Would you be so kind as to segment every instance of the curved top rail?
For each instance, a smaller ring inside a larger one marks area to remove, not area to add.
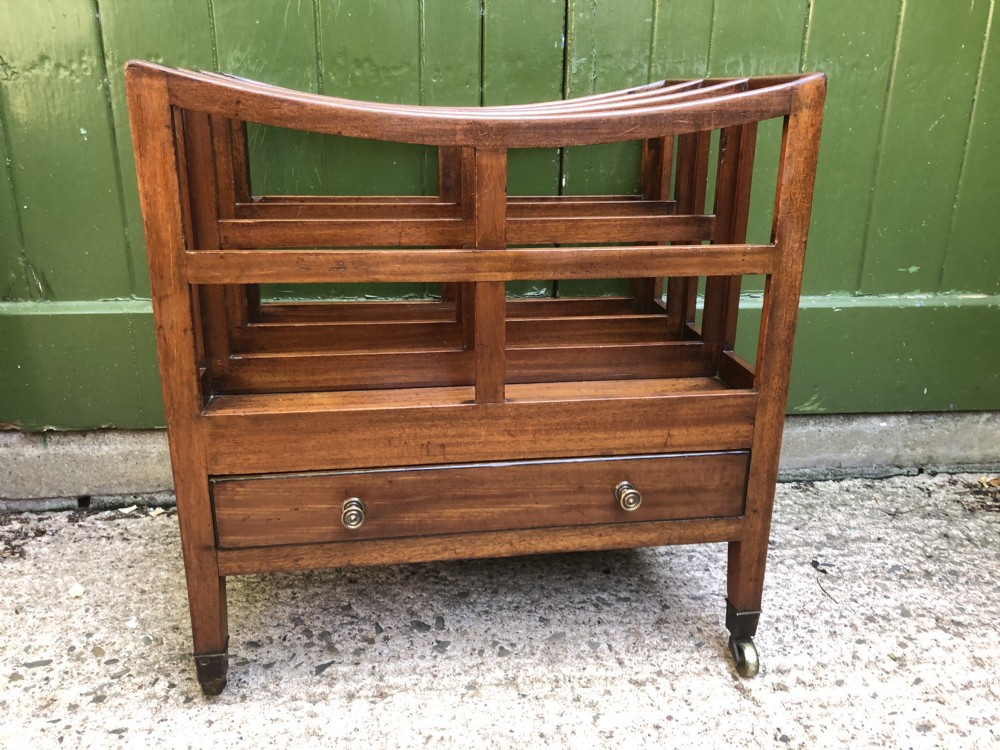
[[[822,73],[767,79],[716,79],[717,90],[711,86],[639,100],[629,106],[606,109],[604,103],[559,112],[557,105],[546,109],[433,107],[365,102],[301,92],[236,78],[132,61],[125,68],[128,84],[141,86],[143,80],[159,79],[165,81],[170,105],[267,125],[349,137],[444,146],[471,146],[505,148],[573,146],[641,139],[721,128],[790,114],[796,90],[804,87],[825,85]],[[734,91],[724,85],[735,81],[746,91]],[[639,93],[655,91],[655,87],[639,87]]]
[[[485,111],[493,114],[496,118],[509,119],[522,118],[527,115],[583,113],[614,112],[629,109],[647,108],[655,105],[692,101],[747,90],[750,78],[721,80],[706,86],[701,79],[675,85],[596,100],[588,98],[578,98],[528,105],[507,105],[495,107],[444,107],[420,105],[419,110],[424,115],[444,114],[452,116],[461,112],[480,117]],[[272,94],[274,87],[269,85],[245,79],[239,79],[242,86],[264,94]],[[225,79],[221,75],[213,73],[201,73],[214,78]],[[410,109],[410,105],[389,105]]]
[[[628,104],[675,94],[700,88],[706,85],[704,78],[679,81],[661,80],[650,84],[585,96],[542,102],[484,106],[457,106],[443,107],[432,105],[421,105],[422,109],[428,112],[440,110],[455,112],[459,111],[478,112],[485,110],[504,114],[516,112],[538,112],[544,110],[556,110],[561,111],[617,103]],[[201,75],[225,81],[235,81],[258,89],[271,90],[273,86],[240,76],[210,71],[197,71]],[[723,83],[720,79],[711,82],[711,84]]]

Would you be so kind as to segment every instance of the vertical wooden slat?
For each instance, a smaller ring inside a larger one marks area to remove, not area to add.
[[[190,202],[184,209],[190,212],[191,240],[195,247],[220,247],[218,221],[220,213],[215,163],[212,124],[209,115],[188,111],[183,112],[183,137],[184,151],[180,156],[182,171],[186,180],[185,188]],[[198,288],[199,305],[204,314],[202,321],[205,327],[202,333],[210,372],[222,375],[226,371],[230,354],[229,320],[225,287],[212,285]]]
[[[236,218],[235,206],[240,193],[246,201],[249,193],[248,165],[240,158],[241,166],[245,167],[240,174],[237,165],[237,152],[246,157],[246,142],[234,143],[234,132],[238,137],[244,132],[234,121],[213,114],[209,119],[211,134],[217,213],[220,219]],[[229,328],[244,327],[248,322],[251,311],[248,303],[252,297],[259,300],[259,288],[254,284],[255,294],[248,294],[249,287],[237,285],[226,285],[223,292]],[[218,236],[212,236],[213,242]]]
[[[619,0],[613,3],[603,3],[592,0],[577,0],[567,3],[564,97],[571,98],[629,87],[646,80],[650,67],[653,14],[653,0]],[[629,194],[640,190],[641,143],[632,142],[563,148],[561,175],[562,191],[566,194]],[[653,285],[649,283],[639,290],[627,279],[606,279],[602,280],[561,280],[558,287],[560,296],[586,296],[596,294],[633,294],[637,299],[650,300],[653,296]],[[652,310],[648,302],[643,304],[643,309]]]
[[[650,200],[667,200],[670,196],[674,140],[673,136],[645,140],[642,145],[641,166],[641,192],[644,198]],[[633,280],[633,295],[637,311],[649,313],[660,311],[663,288],[663,278],[649,278]]]
[[[505,396],[505,282],[479,282],[474,285],[474,303],[476,370],[475,390],[477,403],[502,403]],[[475,177],[474,192],[476,249],[494,250],[505,248],[507,176],[507,152],[503,149],[475,149]]]
[[[3,114],[0,110],[0,250],[0,301],[37,299],[40,294],[38,287],[28,283],[28,266],[24,252],[24,247],[14,190],[12,162],[8,154],[6,133],[3,120]]]
[[[706,75],[708,68],[708,61],[715,3],[710,3],[703,0],[656,0],[652,32],[652,48],[649,79],[654,80],[670,78],[694,78]]]
[[[802,58],[803,70],[829,71],[835,83],[829,93],[822,155],[817,176],[817,194],[823,197],[815,204],[810,237],[811,250],[803,288],[806,295],[826,294],[838,290],[855,291],[861,267],[873,178],[879,150],[879,136],[893,56],[894,42],[901,2],[869,3],[865,8],[864,33],[858,33],[857,7],[849,3],[813,2],[807,45]]]
[[[153,304],[164,399],[189,598],[195,655],[219,655],[220,681],[225,683],[225,654],[228,642],[224,578],[219,573],[208,484],[204,434],[198,422],[203,400],[198,376],[194,331],[189,292],[183,276],[183,222],[178,201],[179,187],[166,84],[164,80],[131,68],[127,80],[130,116],[151,273],[157,281]]]
[[[1000,130],[1000,16],[993,2],[978,78],[978,85],[970,118],[962,172],[938,291],[964,290],[986,294],[1000,294],[1000,253],[982,251],[1000,237],[1000,212],[996,211],[997,176],[1000,171],[1000,141],[995,137]]]
[[[796,92],[792,116],[786,119],[781,151],[781,177],[776,196],[776,213],[781,217],[775,240],[781,260],[778,271],[767,279],[754,386],[759,391],[745,509],[746,524],[743,539],[729,545],[728,600],[734,609],[743,612],[759,611],[768,546],[768,539],[777,472],[796,323],[806,240],[809,224],[826,85],[817,82]]]
[[[677,214],[704,213],[705,207],[711,137],[710,131],[681,135],[677,140],[677,159],[674,196],[677,202]],[[697,297],[697,278],[670,278],[667,282],[667,312],[669,320],[668,328],[672,336],[679,337],[687,324],[694,322]]]
[[[204,69],[213,69],[213,45],[205,0],[173,0],[169,3],[137,3],[130,0],[98,0],[97,5],[113,120],[118,167],[123,187],[125,223],[134,270],[134,295],[147,299],[150,293],[146,254],[143,241],[143,224],[135,182],[135,170],[122,70],[129,59],[164,60],[173,65]],[[37,42],[37,34],[29,36]]]
[[[438,193],[441,201],[456,203],[460,203],[462,198],[462,159],[463,149],[459,147],[439,147],[438,152]],[[444,283],[440,285],[442,301],[451,302],[462,299],[459,286],[453,283]]]
[[[938,287],[959,180],[976,80],[985,35],[984,30],[992,3],[954,3],[946,13],[932,3],[905,2],[894,70],[887,101],[860,287],[862,294],[896,294],[915,291],[935,291]],[[949,51],[930,61],[926,51],[931,48]],[[948,101],[963,102],[963,106],[945,106]],[[914,159],[914,154],[933,155]]]
[[[252,191],[247,123],[229,119],[229,150],[235,202],[246,203],[252,199]],[[258,321],[260,317],[261,287],[257,284],[243,286],[240,292],[241,300],[237,305],[243,309],[242,321],[247,322]]]
[[[28,4],[0,2],[0,51],[6,68],[0,98],[17,202],[18,221],[23,236],[27,270],[40,297],[49,301],[127,298],[133,294],[135,275],[124,229],[124,210],[104,67],[98,23],[90,3],[53,2]]]
[[[572,36],[572,30],[567,27],[566,0],[534,0],[530,2],[508,2],[492,3],[484,7],[482,46],[482,105],[501,105],[551,101],[563,98],[567,36]],[[560,149],[515,149],[508,154],[508,186],[511,195],[553,195],[560,191]],[[548,280],[526,280],[507,284],[511,296],[534,296],[553,293],[553,283]]]
[[[747,218],[752,180],[756,134],[756,124],[724,129],[720,134],[719,157],[715,189],[714,211],[716,218],[714,243],[745,243]],[[717,354],[723,351],[732,351],[735,340],[741,281],[739,276],[709,277],[706,281],[702,327],[702,339],[715,349]]]
[[[463,219],[474,223],[476,206],[474,201],[476,157],[474,147],[459,148],[458,159],[459,182],[462,188],[458,197]],[[466,349],[475,347],[475,285],[471,283],[461,283],[456,285],[457,318],[461,324],[463,335],[463,344]]]

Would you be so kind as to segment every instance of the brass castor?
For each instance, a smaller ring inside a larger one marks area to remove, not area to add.
[[[197,677],[203,692],[206,696],[219,696],[227,684],[228,660],[228,653],[221,654],[195,655],[195,662]]]
[[[742,678],[752,678],[758,674],[760,665],[758,651],[751,638],[747,637],[740,638],[730,637],[728,645],[738,673]]]

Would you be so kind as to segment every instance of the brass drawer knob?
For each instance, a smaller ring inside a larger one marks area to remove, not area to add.
[[[621,481],[615,488],[615,495],[619,503],[623,510],[631,512],[639,508],[642,502],[642,497],[638,490],[628,481]]]
[[[341,518],[343,526],[348,529],[352,530],[360,528],[365,521],[366,517],[366,509],[364,504],[358,497],[353,497],[345,500],[342,506],[342,513]]]

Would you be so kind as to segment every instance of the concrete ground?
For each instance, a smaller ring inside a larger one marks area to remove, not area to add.
[[[764,665],[757,679],[741,681],[730,667],[723,624],[725,549],[719,545],[358,569],[231,579],[229,598],[232,662],[229,687],[219,699],[202,698],[194,675],[175,510],[58,512],[0,515],[0,747],[234,747],[685,748],[1000,747],[1000,642],[996,636],[1000,615],[1000,489],[981,486],[978,474],[783,484],[779,487],[762,622],[757,639]]]

